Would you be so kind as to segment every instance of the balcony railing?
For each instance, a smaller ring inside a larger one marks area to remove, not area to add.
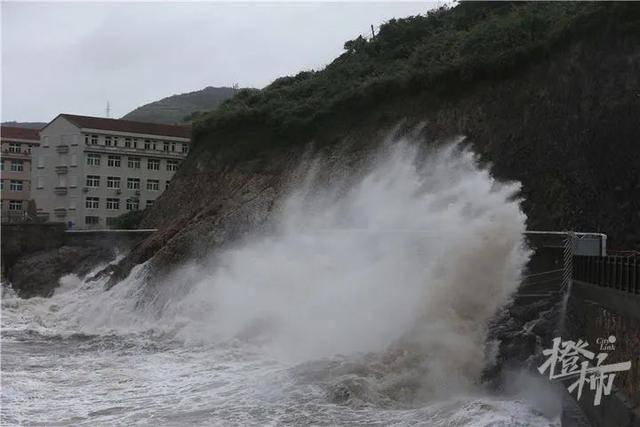
[[[125,147],[118,146],[118,147],[98,145],[87,144],[84,151],[100,153],[115,154],[133,155],[137,157],[149,157],[168,158],[180,160],[185,158],[188,153],[173,151],[154,150],[141,148]]]
[[[54,193],[57,195],[66,195],[68,191],[68,190],[66,186],[58,186],[54,188]]]
[[[67,209],[65,208],[55,208],[54,211],[54,215],[57,217],[65,217],[67,214]]]
[[[31,156],[31,150],[15,150],[3,149],[2,151],[3,157],[9,156],[10,158],[12,154],[14,156],[27,157],[27,158]]]
[[[60,145],[56,147],[56,151],[59,153],[68,153],[69,151],[69,146],[67,145]]]
[[[64,174],[68,173],[68,166],[65,165],[55,166],[55,172],[59,174]]]

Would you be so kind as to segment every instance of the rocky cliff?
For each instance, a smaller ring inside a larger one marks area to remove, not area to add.
[[[320,154],[328,160],[320,178],[329,181],[342,170],[355,170],[387,136],[410,133],[423,144],[434,144],[462,134],[498,179],[521,181],[523,205],[530,229],[599,231],[609,234],[612,247],[637,247],[640,243],[640,50],[640,7],[633,5],[488,5],[462,4],[451,10],[440,10],[423,19],[414,18],[389,23],[390,29],[381,29],[378,40],[356,40],[346,44],[347,52],[323,71],[280,80],[259,93],[242,92],[212,115],[197,124],[194,148],[166,191],[143,220],[143,226],[162,230],[138,246],[121,264],[113,282],[124,276],[134,264],[152,258],[158,274],[187,259],[196,259],[256,228],[264,227],[291,181],[291,176],[308,160]],[[322,99],[326,77],[350,79],[360,89],[329,102]],[[388,69],[407,78],[398,84],[374,65],[356,72],[351,64],[363,55],[395,65]],[[487,54],[471,64],[454,43],[464,46],[471,41]],[[430,69],[424,71],[414,56],[427,49]],[[457,35],[448,46],[445,39],[455,30]],[[288,117],[281,102],[287,96]],[[401,69],[405,57],[412,68]],[[386,80],[374,80],[383,74]]]

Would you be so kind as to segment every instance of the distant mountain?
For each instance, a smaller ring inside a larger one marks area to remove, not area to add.
[[[123,116],[122,119],[149,122],[171,124],[182,123],[191,119],[201,113],[215,109],[220,104],[234,95],[237,89],[229,87],[207,87],[201,90],[172,96],[139,107]]]
[[[9,121],[5,122],[1,122],[2,126],[14,127],[23,128],[36,129],[40,129],[46,125],[48,123],[44,122],[22,122],[12,121]]]

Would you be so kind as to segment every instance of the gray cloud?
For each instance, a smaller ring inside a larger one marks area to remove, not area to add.
[[[371,24],[377,25],[391,18],[424,13],[434,5],[425,2],[355,3],[20,3],[2,2],[2,120],[47,121],[60,112],[103,116],[107,99],[112,103],[114,117],[120,116],[138,106],[172,94],[201,89],[206,86],[229,86],[237,82],[240,86],[262,87],[281,75],[295,74],[300,70],[321,68],[342,52],[343,42],[369,32]]]

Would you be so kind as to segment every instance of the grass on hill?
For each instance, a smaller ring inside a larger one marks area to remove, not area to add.
[[[239,91],[235,96],[195,122],[194,137],[196,143],[234,158],[250,155],[262,148],[297,141],[287,135],[312,135],[322,121],[338,109],[363,109],[380,101],[390,94],[424,92],[445,93],[480,79],[499,78],[544,55],[561,42],[590,31],[608,31],[614,24],[625,25],[635,32],[640,28],[640,8],[618,3],[534,2],[516,3],[500,2],[490,3],[464,2],[452,8],[444,7],[419,16],[391,20],[381,26],[377,35],[369,40],[362,37],[344,43],[345,52],[321,71],[306,71],[293,76],[279,78],[262,90],[248,89]],[[210,136],[236,132],[253,125],[269,129],[277,137],[260,139],[230,147],[228,139]]]

